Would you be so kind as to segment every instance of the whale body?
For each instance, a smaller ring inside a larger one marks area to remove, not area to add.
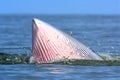
[[[102,58],[97,54],[90,49],[86,46],[74,38],[67,34],[63,32],[62,31],[57,29],[49,24],[35,18],[34,20],[33,18],[32,31],[32,53],[31,62],[40,63],[50,63],[56,60],[67,59],[73,59],[90,60],[102,60]]]

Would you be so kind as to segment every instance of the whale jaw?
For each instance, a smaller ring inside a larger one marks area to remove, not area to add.
[[[34,61],[36,63],[49,63],[56,60],[65,59],[77,59],[94,60],[102,60],[102,58],[87,47],[83,44],[72,37],[59,30],[48,24],[40,20],[36,19],[33,20],[32,33],[32,57],[31,61]]]

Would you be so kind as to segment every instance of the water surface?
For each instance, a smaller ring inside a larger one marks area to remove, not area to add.
[[[17,54],[21,57],[21,54],[25,54],[29,56],[31,55],[32,44],[32,35],[31,37],[32,31],[32,19],[35,17],[47,22],[52,25],[68,34],[72,31],[72,36],[74,37],[83,43],[87,46],[88,46],[93,50],[101,55],[102,54],[114,56],[116,56],[120,55],[120,27],[120,16],[118,15],[67,15],[0,15],[0,53],[11,54]],[[65,80],[74,80],[72,79],[79,80],[107,80],[119,80],[120,78],[120,67],[118,66],[93,66],[73,65],[53,64],[42,64],[40,65],[23,63],[25,64],[16,64],[12,63],[14,64],[0,64],[0,79],[3,80],[41,80],[39,79],[46,80],[60,80],[58,79]],[[13,57],[11,58],[13,58],[17,58]]]

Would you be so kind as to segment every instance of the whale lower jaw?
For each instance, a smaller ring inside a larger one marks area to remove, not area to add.
[[[32,55],[31,62],[40,63],[50,63],[57,60],[68,59],[74,59],[91,60],[102,60],[102,59],[99,55],[95,53],[90,49],[83,44],[72,37],[59,30],[48,24],[40,20],[36,19],[33,20],[32,33]]]

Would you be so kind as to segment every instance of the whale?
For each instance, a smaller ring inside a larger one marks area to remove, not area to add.
[[[88,60],[104,60],[101,57],[87,46],[82,43],[76,39],[71,36],[72,35],[67,34],[64,32],[49,24],[43,21],[36,18],[34,18],[32,24],[32,55],[30,59],[31,64],[32,63],[36,63],[40,64],[49,63],[59,60],[66,59],[71,59]]]

